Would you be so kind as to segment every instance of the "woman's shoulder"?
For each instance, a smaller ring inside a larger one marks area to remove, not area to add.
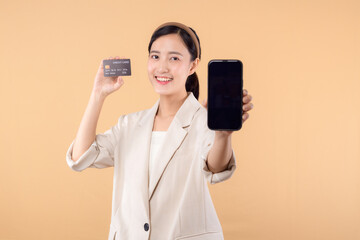
[[[120,115],[118,118],[118,122],[121,126],[126,127],[132,126],[138,124],[138,123],[148,119],[151,114],[152,107],[148,109],[146,109],[133,112],[125,114]]]

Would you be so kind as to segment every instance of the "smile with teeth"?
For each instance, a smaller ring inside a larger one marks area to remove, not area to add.
[[[167,82],[173,80],[172,78],[162,77],[155,76],[157,77],[155,78],[159,81],[163,82]]]

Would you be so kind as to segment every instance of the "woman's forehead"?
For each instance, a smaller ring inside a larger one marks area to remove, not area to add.
[[[185,54],[189,54],[188,50],[185,44],[181,38],[178,34],[167,34],[169,35],[164,35],[156,39],[153,43],[151,47],[151,51],[164,52],[162,53],[173,52],[178,52],[184,55]]]

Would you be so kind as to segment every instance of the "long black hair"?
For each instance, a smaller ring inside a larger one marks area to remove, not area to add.
[[[168,25],[170,26],[165,26],[161,28],[154,32],[149,43],[148,47],[148,51],[150,54],[150,50],[153,43],[156,39],[162,36],[175,33],[179,35],[187,47],[187,48],[190,53],[191,57],[191,61],[195,60],[197,56],[197,51],[196,46],[191,37],[185,30],[176,26]],[[196,72],[195,72],[187,78],[185,86],[187,92],[192,92],[196,99],[200,98],[199,97],[199,81]],[[193,29],[189,27],[194,33],[198,41],[199,45],[199,59],[201,59],[201,54],[200,41],[196,33]]]

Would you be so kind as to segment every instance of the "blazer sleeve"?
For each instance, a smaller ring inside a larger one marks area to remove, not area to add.
[[[214,184],[222,182],[230,178],[233,174],[236,168],[236,161],[235,157],[234,150],[232,150],[232,155],[227,168],[224,171],[216,173],[212,173],[209,169],[207,163],[207,159],[209,152],[212,147],[214,142],[215,132],[216,131],[210,130],[209,130],[205,138],[204,144],[202,150],[201,156],[202,170],[205,177],[210,184]]]
[[[87,150],[80,157],[77,161],[72,160],[73,144],[74,146],[75,138],[72,142],[67,151],[66,156],[66,161],[68,165],[72,170],[77,171],[81,171],[87,168],[99,168],[114,167],[114,154],[116,146],[119,141],[120,131],[124,115],[119,117],[117,124],[113,126],[109,129],[103,133],[97,134],[93,142]]]

